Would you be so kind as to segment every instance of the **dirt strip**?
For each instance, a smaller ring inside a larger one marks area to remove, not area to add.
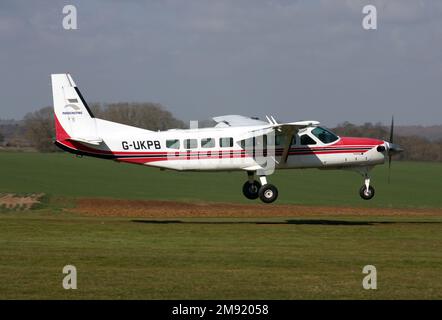
[[[244,204],[220,203],[194,203],[167,201],[118,200],[110,199],[79,199],[77,202],[77,207],[69,210],[83,215],[94,216],[149,217],[159,217],[163,218],[172,217],[279,217],[310,216],[329,216],[344,215],[365,216],[369,215],[378,216],[442,216],[442,209],[418,209],[374,208],[337,207],[315,206],[286,205]]]

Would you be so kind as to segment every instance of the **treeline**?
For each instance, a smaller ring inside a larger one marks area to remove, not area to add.
[[[30,147],[42,152],[52,152],[60,150],[53,143],[55,138],[54,113],[52,107],[46,107],[33,112],[29,113],[20,121],[4,121],[0,122],[0,144],[7,147],[26,148]],[[95,117],[138,127],[154,131],[161,130],[166,130],[172,128],[185,128],[185,123],[175,117],[160,104],[152,103],[127,103],[100,104],[96,103],[91,105],[90,107]]]
[[[432,141],[426,138],[415,135],[399,136],[401,135],[394,134],[394,142],[400,145],[404,148],[404,152],[396,156],[394,159],[416,161],[442,161],[442,139]],[[337,135],[343,136],[366,137],[378,138],[384,140],[389,141],[390,137],[390,129],[380,123],[373,124],[371,123],[366,123],[362,125],[357,125],[347,122],[345,122],[332,129]]]

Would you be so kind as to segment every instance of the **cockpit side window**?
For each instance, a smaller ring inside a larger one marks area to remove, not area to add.
[[[331,143],[337,140],[338,140],[338,136],[335,135],[335,134],[328,130],[324,128],[320,127],[316,127],[310,132],[314,135],[322,142],[326,144],[329,143]]]
[[[300,138],[301,145],[311,145],[316,144],[316,141],[309,136],[308,134],[303,134],[305,135],[301,135]]]

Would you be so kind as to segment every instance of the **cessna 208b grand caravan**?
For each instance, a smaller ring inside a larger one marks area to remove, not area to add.
[[[402,151],[401,147],[393,143],[393,120],[390,135],[390,142],[368,138],[340,137],[320,126],[318,121],[302,121],[286,123],[279,123],[272,117],[266,117],[267,121],[236,115],[221,116],[213,118],[217,124],[213,128],[174,129],[163,131],[152,131],[95,118],[72,78],[69,74],[51,74],[55,117],[56,139],[55,144],[62,149],[71,153],[149,166],[164,169],[198,171],[227,171],[240,170],[247,173],[248,178],[243,187],[243,195],[249,199],[260,199],[265,203],[271,203],[277,199],[279,190],[273,185],[268,183],[266,177],[276,169],[293,169],[308,168],[331,169],[349,169],[360,173],[364,179],[364,183],[359,192],[362,198],[368,200],[374,196],[375,191],[370,182],[370,170],[376,165],[384,163],[387,157],[391,164],[391,156]]]

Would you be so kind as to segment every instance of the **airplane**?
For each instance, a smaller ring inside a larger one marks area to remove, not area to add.
[[[245,197],[252,200],[259,198],[263,203],[272,203],[278,198],[278,189],[267,181],[267,177],[275,170],[308,168],[353,170],[363,176],[364,183],[359,190],[360,197],[365,200],[372,199],[376,191],[370,183],[370,171],[377,165],[384,164],[387,158],[390,166],[392,156],[404,150],[398,145],[393,143],[393,117],[390,132],[390,141],[370,138],[341,137],[321,126],[318,121],[301,121],[285,123],[279,123],[271,116],[266,116],[267,121],[239,115],[229,115],[214,117],[215,125],[209,128],[172,129],[164,131],[152,131],[96,118],[86,102],[70,74],[51,74],[56,137],[54,143],[63,150],[81,156],[89,156],[152,167],[182,171],[244,171],[248,178],[242,190]]]

